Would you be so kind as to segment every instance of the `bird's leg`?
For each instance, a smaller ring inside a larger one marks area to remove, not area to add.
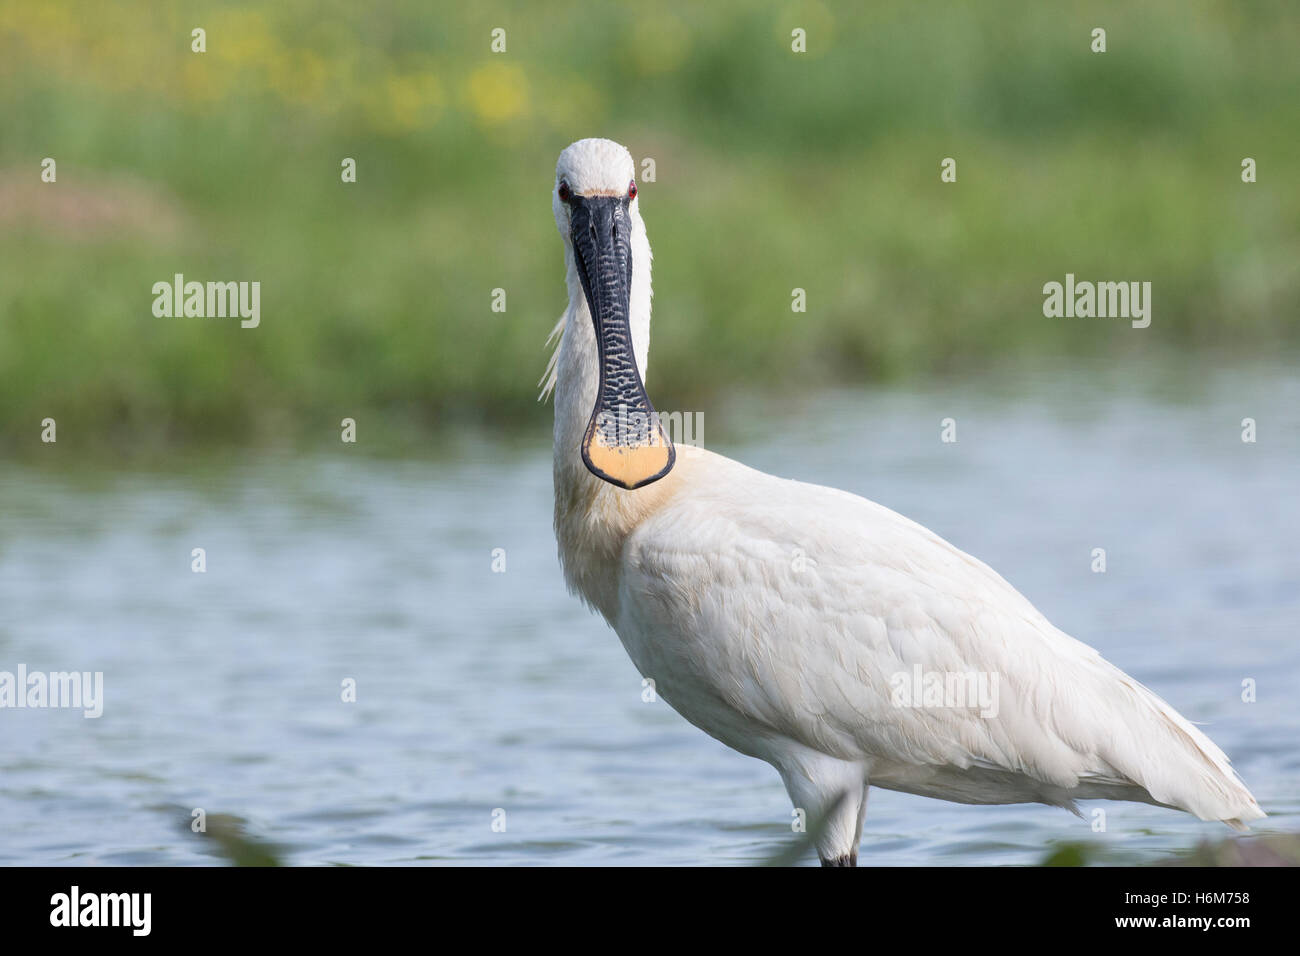
[[[820,858],[820,862],[823,867],[857,867],[857,851],[855,850],[846,855],[833,859]]]
[[[796,810],[803,810],[806,818],[808,838],[815,848],[822,866],[856,866],[858,845],[865,808],[865,776],[863,767],[818,754],[810,760],[806,755],[800,765],[779,769]]]
[[[852,849],[848,854],[833,858],[819,857],[822,867],[856,867],[860,842],[864,823],[868,791],[868,787],[864,784],[858,802],[857,820],[853,840]],[[846,794],[844,799],[847,803],[850,794]]]

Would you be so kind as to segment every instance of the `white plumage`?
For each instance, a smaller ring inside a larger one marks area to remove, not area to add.
[[[729,746],[776,766],[796,807],[806,810],[823,863],[855,863],[869,785],[967,803],[1039,802],[1072,808],[1076,799],[1113,798],[1162,804],[1238,827],[1264,815],[1219,748],[1154,693],[1051,624],[997,573],[922,527],[877,504],[842,491],[773,477],[699,448],[678,446],[675,467],[662,479],[633,491],[602,480],[585,468],[579,450],[597,395],[602,357],[570,237],[569,208],[556,191],[554,213],[565,242],[569,302],[545,385],[555,390],[555,524],[567,583],[612,625],[638,669],[682,716]],[[560,155],[556,180],[578,195],[610,195],[626,189],[635,169],[625,148],[605,140],[581,140]],[[899,706],[893,682],[918,670],[926,674],[983,675],[996,683],[996,714],[983,716],[976,706]],[[638,370],[645,371],[649,340],[651,254],[636,200],[631,200],[629,325]]]

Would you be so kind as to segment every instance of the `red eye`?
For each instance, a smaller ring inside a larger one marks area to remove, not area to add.
[[[635,181],[631,181],[628,188],[628,196],[629,200],[635,199],[638,191]]]
[[[569,185],[566,180],[561,180],[558,186],[558,195],[561,201],[567,203],[571,197],[571,191]]]

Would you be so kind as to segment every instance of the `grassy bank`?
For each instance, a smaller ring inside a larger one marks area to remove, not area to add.
[[[657,181],[642,184],[642,205],[656,254],[656,322],[651,393],[662,407],[695,408],[715,390],[767,381],[783,387],[898,379],[1050,354],[1091,355],[1180,347],[1266,352],[1297,338],[1300,315],[1300,176],[1294,148],[1300,13],[1292,3],[1100,5],[1084,14],[1033,4],[795,4],[783,10],[743,3],[579,6],[395,3],[378,11],[334,4],[89,5],[52,2],[0,10],[0,448],[15,455],[39,449],[40,420],[56,417],[61,441],[106,445],[267,442],[330,429],[344,416],[420,431],[450,421],[530,422],[548,414],[534,402],[546,335],[563,306],[562,258],[548,203],[555,154],[575,137],[604,134],[655,160]],[[1153,325],[1138,332],[1120,320],[1044,319],[1041,286],[1070,272],[1082,278],[1152,282]],[[262,324],[153,316],[151,286],[179,272],[194,280],[260,280]],[[807,29],[809,54],[790,53],[792,27]],[[1092,27],[1108,29],[1106,54],[1088,51]],[[957,158],[958,182],[940,183],[939,162]],[[1241,183],[1242,157],[1257,159],[1259,182]],[[491,28],[507,29],[507,52],[489,52]],[[190,29],[207,29],[207,53],[190,52]],[[790,312],[792,288],[807,289],[808,312]],[[340,182],[342,158],[357,159],[357,183]],[[40,161],[57,159],[57,183],[40,182]],[[506,312],[491,311],[495,288],[506,289]]]

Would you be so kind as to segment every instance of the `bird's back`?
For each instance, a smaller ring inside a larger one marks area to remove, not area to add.
[[[685,718],[737,749],[779,764],[785,752],[806,749],[866,766],[873,785],[970,803],[1042,802],[1072,807],[1074,799],[1098,797],[1152,801],[1234,824],[1264,815],[1216,746],[1161,699],[1083,644],[1055,628],[997,573],[914,522],[856,495],[767,475],[700,449],[684,448],[674,492],[629,535],[623,550],[615,627],[636,665]],[[983,699],[926,696],[936,686],[962,692],[981,688]]]

